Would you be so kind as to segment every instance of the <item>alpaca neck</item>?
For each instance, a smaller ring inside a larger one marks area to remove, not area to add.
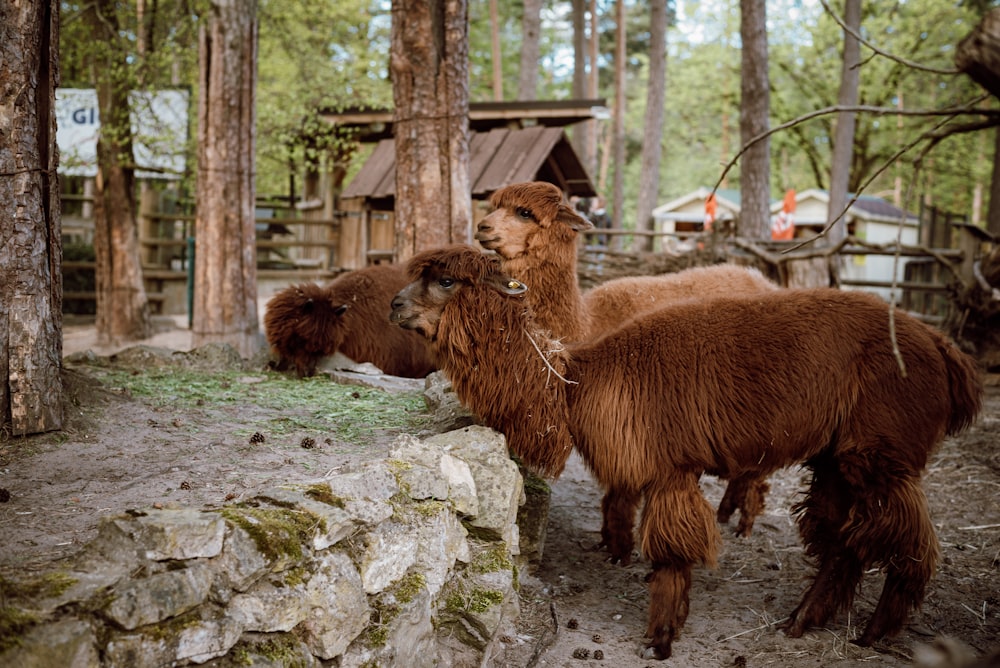
[[[565,355],[559,342],[550,340],[525,317],[525,308],[521,300],[502,297],[490,293],[494,303],[487,305],[464,306],[443,314],[436,345],[441,367],[450,380],[461,402],[480,417],[487,426],[505,434],[509,449],[530,468],[546,476],[557,477],[562,470],[571,452],[572,443],[568,426],[565,382]],[[468,317],[479,313],[488,313],[490,317]]]
[[[528,285],[527,299],[532,309],[537,327],[548,331],[552,337],[565,341],[578,341],[583,340],[589,324],[577,278],[577,255],[575,245],[571,245],[564,252],[542,258],[532,257],[515,258],[504,263],[504,269],[512,276]]]

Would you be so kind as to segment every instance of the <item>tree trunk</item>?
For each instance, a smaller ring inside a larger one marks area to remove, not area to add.
[[[257,310],[257,295],[254,160],[255,150],[255,101],[258,25],[256,0],[211,0],[211,11],[199,34],[198,154],[194,304],[192,344],[198,346],[213,342],[229,343],[244,357],[250,357],[261,348]]]
[[[754,137],[769,130],[768,48],[766,30],[766,10],[764,0],[741,0],[741,84],[740,127],[741,141],[744,146]],[[741,203],[737,234],[750,239],[761,239],[770,238],[770,142],[765,138],[747,149],[742,158],[740,172]]]
[[[537,96],[537,87],[540,53],[540,37],[542,0],[524,0],[524,12],[522,18],[522,37],[519,86],[518,92],[519,100],[535,100]]]
[[[94,205],[94,248],[96,259],[96,327],[99,342],[106,345],[140,340],[148,337],[151,331],[149,308],[143,280],[139,245],[129,93],[132,87],[126,62],[127,54],[121,43],[115,4],[112,0],[96,0],[83,12],[96,46],[93,74],[96,85],[101,128],[97,143],[98,172],[95,182]]]
[[[986,14],[978,26],[960,42],[956,50],[955,61],[957,67],[995,97],[1000,99],[1000,9],[994,9]],[[994,167],[990,190],[986,227],[995,237],[1000,237],[1000,170],[997,166],[1000,162],[1000,130],[996,130],[994,157]]]
[[[587,50],[588,70],[586,80],[586,98],[597,99],[599,92],[598,44],[599,40],[598,27],[597,0],[589,0],[588,5],[590,24],[587,42]],[[596,119],[585,121],[579,125],[586,127],[581,140],[582,147],[580,157],[585,168],[592,178],[596,178],[598,170],[598,159],[599,123]]]
[[[827,221],[837,220],[829,232],[829,243],[836,245],[848,235],[846,221],[841,215],[847,203],[854,143],[856,116],[854,112],[840,111],[837,115],[834,137]],[[838,106],[855,106],[858,102],[860,51],[859,42],[855,36],[844,30],[844,44],[841,83],[838,98]],[[861,8],[861,0],[845,0],[845,10],[843,19],[846,25],[856,32],[860,32]],[[835,276],[839,275],[838,266],[831,266]],[[831,258],[835,263],[837,258]]]
[[[625,86],[626,70],[625,66],[626,52],[626,11],[624,0],[617,0],[616,5],[615,87],[615,100],[613,118],[614,174],[612,212],[612,228],[621,230],[623,226],[625,151],[626,134],[625,129],[626,101]],[[609,242],[612,249],[621,249],[621,238],[614,235]]]
[[[980,363],[990,371],[1000,370],[1000,256],[1000,245],[994,244],[991,250],[980,259],[978,276],[959,290],[953,300],[955,305],[948,323],[951,335],[973,351]],[[1000,9],[994,9],[986,14],[978,26],[958,44],[955,59],[956,66],[995,97],[1000,98]],[[1000,238],[1000,128],[994,131],[994,166],[990,186],[985,228],[996,238]]]
[[[503,101],[503,86],[502,55],[500,43],[499,15],[498,0],[489,0],[490,20],[491,49],[492,67],[492,81],[494,101]]]
[[[442,3],[429,3],[416,0],[392,0],[392,39],[390,61],[395,106],[394,127],[396,166],[396,187],[395,210],[396,231],[395,260],[403,263],[417,252],[451,243],[468,243],[471,239],[471,188],[469,175],[468,9],[466,0],[447,0]]]
[[[667,0],[650,0],[650,32],[649,77],[643,133],[643,143],[637,209],[636,229],[652,232],[654,228],[653,211],[657,203],[662,149],[661,139],[663,130],[665,90],[667,70],[666,58]],[[639,251],[652,251],[654,246],[653,236],[637,237],[634,247]]]
[[[55,91],[58,84],[58,3],[52,0],[0,4],[0,92],[0,202],[0,290],[0,378],[5,379],[0,389],[0,435],[23,435],[60,429],[63,423],[62,402],[62,259],[59,187],[56,174],[58,155],[56,142]]]

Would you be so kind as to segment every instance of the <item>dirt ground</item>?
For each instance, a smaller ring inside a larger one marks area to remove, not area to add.
[[[923,607],[900,636],[867,649],[852,645],[874,607],[881,585],[879,573],[867,574],[852,611],[798,639],[790,639],[775,627],[796,605],[812,571],[803,554],[789,509],[803,487],[804,471],[792,468],[772,477],[767,509],[749,539],[735,538],[731,527],[723,527],[724,545],[717,569],[696,569],[689,618],[668,662],[641,659],[648,601],[645,581],[649,564],[638,558],[628,568],[609,564],[606,553],[593,550],[599,539],[601,493],[577,457],[554,485],[548,532],[542,564],[523,578],[521,612],[516,637],[508,637],[486,665],[525,668],[532,666],[775,666],[779,668],[913,665],[936,637],[954,638],[970,655],[982,655],[1000,647],[1000,387],[990,384],[984,413],[974,428],[944,444],[931,463],[924,482],[944,557]],[[248,426],[274,418],[251,401],[222,409],[173,411],[116,393],[90,378],[85,365],[69,371],[74,391],[66,431],[0,443],[0,574],[40,570],[77,551],[94,536],[99,518],[125,509],[152,506],[218,507],[283,481],[302,481],[329,475],[348,462],[384,456],[396,434],[387,432],[366,448],[334,441],[304,451],[296,433],[251,449],[244,434]],[[97,349],[85,324],[65,327],[65,354],[91,349],[102,356],[114,351]],[[165,323],[152,344],[188,350],[188,332]],[[724,488],[715,478],[705,477],[702,486],[711,503],[717,504]],[[258,382],[250,371],[244,382]]]

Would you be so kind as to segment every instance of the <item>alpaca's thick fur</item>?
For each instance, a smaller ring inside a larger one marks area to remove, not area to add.
[[[610,513],[631,516],[641,496],[645,498],[640,531],[644,556],[651,561],[649,627],[651,652],[665,658],[687,615],[692,566],[715,563],[720,536],[710,508],[699,490],[698,479],[704,471],[735,479],[745,474],[762,475],[799,463],[813,472],[809,491],[798,507],[800,534],[818,569],[809,590],[783,627],[794,638],[850,606],[862,575],[873,566],[886,571],[885,586],[858,644],[866,645],[898,631],[921,601],[940,554],[920,480],[929,456],[945,436],[958,433],[976,419],[983,391],[976,364],[935,330],[900,311],[894,312],[895,338],[905,375],[894,352],[888,305],[870,294],[829,289],[768,291],[752,297],[685,302],[645,314],[597,341],[563,347],[534,324],[519,283],[505,276],[496,258],[463,245],[419,253],[408,264],[412,282],[393,299],[392,321],[427,336],[461,400],[490,426],[506,434],[511,451],[544,475],[558,476],[574,446],[614,501]],[[630,531],[613,536],[612,555],[632,550]]]
[[[314,375],[319,360],[338,351],[356,362],[369,362],[390,375],[420,378],[437,368],[425,339],[414,333],[402,330],[389,322],[388,315],[392,298],[407,282],[405,270],[398,265],[375,265],[340,275],[326,286],[307,283],[291,286],[278,292],[268,301],[265,316],[266,337],[274,355],[278,357],[277,368],[282,371],[293,367],[300,377]]]
[[[476,239],[485,248],[500,255],[503,271],[532,287],[525,298],[535,313],[536,323],[566,343],[593,340],[616,329],[637,314],[686,299],[724,297],[778,290],[779,286],[766,278],[757,269],[727,264],[693,268],[665,275],[619,278],[603,283],[581,294],[577,274],[577,233],[593,226],[564,201],[562,193],[554,184],[539,181],[509,185],[494,192],[490,200],[494,210],[477,225]],[[755,518],[763,511],[768,484],[764,478],[750,476],[730,481],[719,507],[716,518],[726,524],[737,508],[741,515],[736,529],[737,535],[750,536]],[[603,543],[607,544],[609,529],[604,521]],[[603,505],[607,509],[613,500],[605,498]]]

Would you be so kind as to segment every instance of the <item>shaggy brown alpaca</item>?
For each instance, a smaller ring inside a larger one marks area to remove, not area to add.
[[[395,293],[407,283],[404,268],[394,265],[375,265],[339,276],[326,286],[307,283],[291,286],[275,294],[268,302],[264,320],[267,340],[278,359],[277,370],[294,369],[300,377],[314,375],[319,360],[338,351],[356,362],[370,362],[387,374],[417,378],[425,376],[437,368],[432,354],[422,337],[394,326],[388,320],[390,303]]]
[[[651,562],[648,655],[665,659],[687,617],[693,565],[715,563],[720,532],[697,482],[704,471],[735,479],[746,474],[761,476],[797,463],[812,469],[810,489],[798,507],[800,535],[819,569],[808,590],[783,627],[794,638],[850,606],[864,572],[875,565],[887,573],[881,596],[858,643],[866,646],[899,630],[922,601],[940,552],[920,481],[929,456],[946,435],[956,434],[976,419],[983,390],[976,365],[934,329],[899,311],[894,314],[896,344],[905,375],[893,350],[887,305],[872,295],[831,289],[770,291],[753,297],[684,302],[645,314],[597,341],[563,347],[533,323],[523,284],[505,275],[497,258],[462,245],[417,254],[407,267],[413,281],[393,299],[391,320],[428,338],[461,401],[493,428],[503,432],[513,453],[542,474],[558,476],[574,446],[602,486],[613,493],[613,512],[631,518],[642,495],[645,499],[640,526],[642,552]],[[632,531],[614,534],[611,553],[622,555],[632,550]]]
[[[535,314],[536,323],[564,342],[592,340],[616,329],[633,317],[643,312],[686,299],[724,297],[773,291],[780,288],[755,269],[728,264],[694,268],[666,275],[621,278],[602,283],[581,295],[577,277],[577,233],[593,226],[564,201],[562,192],[552,183],[538,181],[509,185],[494,192],[490,200],[495,209],[478,224],[476,238],[484,248],[495,251],[501,258],[503,270],[510,276],[532,286],[526,297]],[[765,479],[753,476],[730,481],[717,512],[718,522],[727,523],[737,508],[741,511],[736,534],[749,537],[756,517],[763,511],[768,484]],[[602,545],[607,545],[610,528],[602,529]],[[606,509],[613,501],[605,497],[602,504]]]

